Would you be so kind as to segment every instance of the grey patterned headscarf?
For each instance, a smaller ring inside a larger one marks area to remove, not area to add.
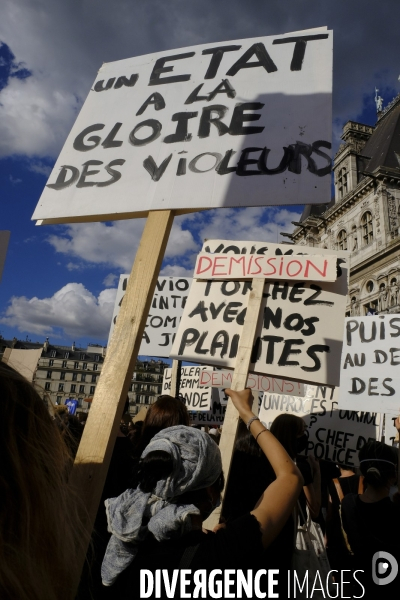
[[[221,454],[218,447],[209,435],[194,428],[183,426],[174,426],[165,429],[155,435],[142,454],[142,459],[151,452],[158,450],[166,451],[173,459],[173,470],[170,476],[157,482],[153,493],[145,493],[138,488],[127,490],[117,498],[112,498],[105,501],[108,523],[108,529],[112,534],[103,561],[101,571],[103,585],[110,586],[118,576],[134,559],[138,551],[140,542],[147,536],[148,532],[152,533],[158,542],[181,536],[191,531],[191,514],[200,514],[199,509],[192,504],[176,504],[170,502],[184,493],[205,488],[213,484],[222,472]]]

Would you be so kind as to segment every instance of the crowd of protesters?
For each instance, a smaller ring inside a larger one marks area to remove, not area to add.
[[[377,552],[388,552],[400,565],[400,506],[397,488],[397,450],[378,441],[367,442],[360,450],[358,470],[345,465],[336,465],[304,456],[308,429],[302,419],[289,415],[278,416],[269,431],[252,412],[253,399],[250,390],[226,391],[241,416],[219,525],[211,532],[203,529],[203,523],[219,504],[224,486],[219,440],[221,431],[190,426],[189,414],[181,399],[163,395],[148,409],[144,421],[133,423],[128,414],[122,419],[92,536],[92,541],[77,597],[81,600],[130,599],[141,596],[141,572],[189,569],[193,571],[277,569],[284,573],[291,569],[295,535],[306,514],[321,527],[332,571],[365,571],[359,578],[366,592],[360,588],[354,597],[374,597],[376,584],[372,577],[372,559]],[[28,382],[10,367],[0,362],[0,440],[1,448],[0,475],[0,598],[20,600],[73,600],[74,553],[82,538],[82,526],[78,518],[79,500],[68,487],[68,478],[85,423],[59,406],[51,418],[43,401]],[[379,597],[394,597],[397,583],[379,589]],[[278,581],[279,597],[285,597],[283,583]],[[158,597],[174,597],[163,589]],[[400,431],[400,418],[394,423]],[[181,597],[179,585],[175,596]]]

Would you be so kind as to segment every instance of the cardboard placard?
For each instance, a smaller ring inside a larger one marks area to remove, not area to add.
[[[140,348],[139,355],[163,357],[168,357],[172,346],[191,285],[193,279],[184,277],[160,277],[157,280],[156,286],[146,324]],[[109,335],[109,344],[125,292],[129,275],[125,274],[120,276]]]
[[[213,400],[209,411],[196,412],[190,411],[190,416],[192,424],[198,424],[207,425],[214,424],[218,426],[223,426],[224,422],[225,414],[229,398],[225,395],[223,390],[219,388],[217,397],[213,396]],[[255,398],[257,398],[258,406],[258,411],[260,409],[264,392],[258,392],[258,398],[256,397],[257,392],[255,390],[253,394]]]
[[[392,414],[396,416],[400,415],[400,317],[393,314],[383,315],[346,318],[341,365],[341,381],[339,407],[360,410],[375,411]]]
[[[52,171],[32,218],[46,222],[100,221],[143,216],[154,210],[186,210],[233,206],[264,206],[270,204],[326,203],[330,198],[331,162],[332,32],[322,27],[294,33],[200,45],[161,52],[103,64]]]
[[[262,401],[264,396],[264,392],[262,391],[254,390],[252,391],[253,395],[253,412],[258,414],[259,410],[260,410]],[[219,388],[221,389],[218,389],[219,397],[219,402],[224,406],[228,403],[229,397],[224,393],[224,389]]]
[[[335,281],[337,277],[336,268],[337,257],[333,254],[324,256],[314,255],[308,256],[296,255],[298,256],[287,255],[275,256],[274,254],[254,255],[255,254],[238,256],[230,254],[212,254],[201,252],[197,258],[193,277],[199,279],[215,279],[219,280],[230,279],[250,279],[257,278],[293,281]]]
[[[250,370],[283,379],[290,376],[293,380],[332,385],[339,385],[340,360],[343,334],[341,328],[345,314],[348,274],[347,259],[348,253],[338,251],[338,278],[334,283],[304,281],[300,282],[266,281],[264,289],[264,297],[259,317]],[[174,358],[203,363],[221,367],[234,368],[236,355],[247,304],[247,297],[251,289],[251,282],[225,281],[203,281],[194,279],[170,356]],[[234,242],[215,240],[205,242],[205,251],[241,254],[274,252],[277,256],[287,252],[295,254],[310,254],[314,249],[301,246],[288,247],[283,245],[252,242]]]
[[[394,423],[398,415],[390,414],[385,414],[385,424],[383,441],[387,444],[392,446],[399,443],[399,435]]]
[[[304,384],[295,381],[283,380],[254,373],[249,373],[246,385],[250,389],[264,392],[281,393],[288,395],[304,396]],[[225,370],[210,370],[206,369],[201,371],[200,376],[199,385],[206,387],[229,388],[232,382],[233,372]]]
[[[181,367],[179,394],[184,398],[188,410],[201,411],[209,411],[211,406],[212,399],[217,400],[217,394],[213,392],[212,388],[199,387],[199,382],[201,371],[208,368],[200,365],[194,365],[192,366],[185,366]],[[162,389],[162,393],[167,395],[171,393],[171,379],[172,369],[168,368],[164,370]]]
[[[302,418],[308,426],[308,442],[305,454],[310,454],[317,458],[354,467],[358,465],[358,451],[370,439],[379,440],[381,432],[381,415],[375,412],[369,413],[361,411],[345,410],[339,408],[338,403],[339,392],[338,388],[330,388],[323,386],[306,386],[306,397],[297,397],[265,393],[258,417],[269,429],[272,422],[279,414],[291,414]]]

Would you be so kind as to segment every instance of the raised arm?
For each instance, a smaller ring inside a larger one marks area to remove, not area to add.
[[[281,530],[292,512],[303,485],[303,479],[298,469],[281,444],[264,426],[258,419],[251,422],[250,431],[261,448],[271,465],[276,475],[276,480],[269,485],[258,502],[255,508],[251,513],[257,518],[262,530],[262,543],[265,548],[272,542]],[[227,388],[226,393],[232,400],[242,419],[246,424],[255,416],[251,410],[253,399],[251,391],[248,389],[238,392]]]

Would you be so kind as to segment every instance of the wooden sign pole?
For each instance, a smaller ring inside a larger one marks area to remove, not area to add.
[[[180,381],[180,369],[181,367],[182,361],[174,359],[172,362],[171,377],[171,382],[170,395],[174,397],[177,397],[179,393]]]
[[[142,236],[129,279],[126,292],[107,353],[83,435],[78,450],[69,482],[73,490],[80,498],[84,507],[81,512],[82,530],[82,543],[73,559],[76,566],[76,589],[78,585],[108,469],[119,425],[140,346],[157,279],[174,218],[174,211],[150,211]]]
[[[258,278],[252,280],[252,289],[249,296],[249,300],[240,341],[232,380],[231,389],[238,391],[244,389],[246,385],[256,331],[263,295],[265,280]],[[229,399],[225,415],[219,447],[220,447],[222,459],[222,466],[225,477],[225,488],[222,493],[222,503],[227,485],[237,430],[239,415],[231,400]],[[219,522],[222,507],[218,507],[209,517],[204,524],[204,528],[213,529]]]

